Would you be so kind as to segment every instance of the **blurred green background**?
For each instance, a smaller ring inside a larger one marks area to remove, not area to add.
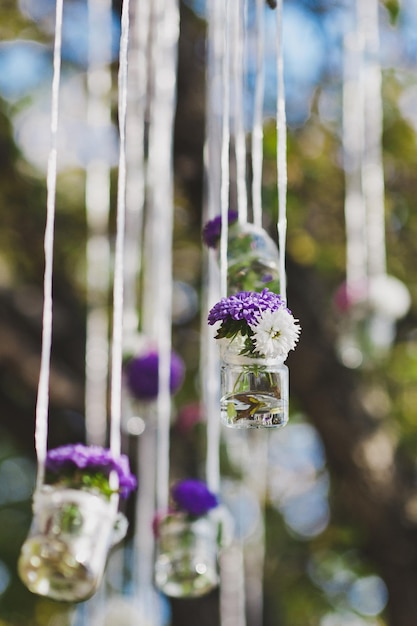
[[[285,4],[288,131],[288,292],[290,307],[304,329],[298,349],[290,355],[291,421],[284,431],[270,435],[263,621],[265,626],[416,626],[417,607],[417,491],[416,486],[417,407],[417,216],[415,212],[417,148],[417,3],[413,0],[380,2],[386,228],[388,273],[405,283],[413,300],[409,312],[396,324],[395,340],[386,357],[371,359],[367,366],[350,369],[342,364],[336,349],[344,318],[334,305],[334,294],[345,278],[346,252],[342,142],[342,45],[353,3],[341,0],[288,0]],[[35,408],[40,359],[44,261],[43,244],[46,199],[45,168],[49,140],[48,127],[53,35],[53,2],[2,0],[0,34],[0,626],[63,626],[77,620],[75,609],[32,596],[21,584],[16,573],[16,561],[31,520],[31,499],[35,470],[33,442]],[[50,446],[85,439],[83,414],[86,323],[85,253],[87,234],[85,203],[85,171],[89,148],[85,133],[86,7],[80,0],[65,1],[61,123],[66,132],[58,178],[54,273],[54,326],[50,398]],[[204,3],[181,2],[178,96],[175,138],[174,294],[187,304],[173,323],[173,346],[188,365],[185,384],[173,401],[172,473],[200,473],[205,453],[205,429],[200,421],[184,427],[186,408],[199,402],[200,297],[203,278],[202,219],[205,80],[205,36]],[[273,236],[276,217],[275,124],[266,118],[264,153],[264,221]],[[203,600],[171,603],[173,624],[216,623],[217,594]],[[112,167],[110,233],[114,232],[117,133],[114,126],[98,149],[107,151]],[[236,474],[227,446],[222,447],[222,474],[230,481]],[[118,6],[115,2],[113,76],[117,76]],[[116,79],[111,91],[116,104]]]

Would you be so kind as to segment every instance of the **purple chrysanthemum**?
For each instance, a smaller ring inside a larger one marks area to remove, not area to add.
[[[221,235],[221,231],[222,221],[221,215],[219,215],[207,222],[203,229],[202,237],[204,242],[208,247],[212,248],[216,248],[218,244]],[[238,217],[237,211],[229,210],[228,213],[228,222],[229,226],[237,221]]]
[[[216,495],[210,491],[204,482],[196,479],[187,479],[177,483],[171,490],[172,498],[178,509],[191,515],[197,517],[207,514],[210,510],[218,506],[218,500]]]
[[[121,496],[125,498],[136,488],[137,484],[136,477],[130,472],[128,456],[122,454],[120,457],[114,457],[110,450],[94,445],[88,446],[79,443],[65,445],[49,450],[47,454],[46,463],[46,469],[51,474],[59,476],[63,475],[67,476],[72,474],[79,470],[85,470],[88,474],[99,473],[108,477],[112,471],[116,472],[119,482],[119,491]]]
[[[250,325],[256,323],[258,317],[265,311],[275,311],[286,305],[280,295],[274,293],[265,288],[261,293],[245,291],[223,298],[213,306],[208,315],[208,321],[209,325],[213,325],[219,321],[223,322],[229,320],[244,320]]]
[[[158,353],[155,350],[150,352],[133,357],[127,364],[125,369],[127,385],[130,391],[137,399],[148,400],[156,399],[158,392],[158,383],[159,377],[158,373],[159,361]],[[178,390],[182,383],[184,378],[185,368],[184,363],[180,356],[172,351],[170,366],[170,392],[173,394]]]

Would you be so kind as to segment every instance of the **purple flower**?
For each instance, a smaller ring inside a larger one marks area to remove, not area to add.
[[[159,359],[157,351],[152,351],[133,357],[127,364],[125,369],[127,385],[130,391],[137,399],[148,400],[156,399],[158,394],[158,375]],[[183,360],[173,351],[171,355],[170,372],[170,391],[173,395],[179,388],[184,380],[185,368]]]
[[[286,305],[280,295],[274,293],[265,288],[261,293],[245,291],[223,298],[213,306],[208,315],[208,321],[209,325],[213,325],[219,321],[223,322],[231,320],[239,321],[244,320],[250,325],[256,323],[258,317],[265,311],[274,311]]]
[[[208,247],[212,248],[216,248],[219,241],[221,235],[221,231],[222,221],[221,215],[219,215],[207,222],[203,229],[202,237],[204,242]],[[228,222],[229,226],[238,220],[238,212],[230,209],[228,212]]]
[[[48,472],[58,477],[65,476],[70,476],[76,473],[80,470],[84,470],[88,474],[101,474],[108,477],[112,471],[116,471],[119,481],[119,491],[121,496],[125,498],[136,488],[137,484],[136,477],[130,472],[128,456],[122,454],[120,457],[114,457],[110,450],[94,445],[88,446],[78,443],[65,445],[52,449],[48,451],[45,465]]]
[[[210,491],[204,482],[196,479],[186,479],[175,484],[171,491],[172,498],[178,508],[182,511],[196,517],[203,516],[218,505],[218,500],[215,494]]]

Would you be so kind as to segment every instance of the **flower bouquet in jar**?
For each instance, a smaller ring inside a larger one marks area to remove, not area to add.
[[[209,311],[208,322],[211,326],[220,323],[215,337],[219,343],[222,362],[221,375],[221,419],[226,426],[240,428],[281,427],[288,422],[288,368],[283,364],[290,350],[294,349],[299,338],[300,326],[280,296],[265,288],[261,293],[244,291],[222,299]]]
[[[154,528],[157,545],[157,556],[155,566],[155,582],[157,587],[167,595],[173,597],[196,597],[206,594],[218,585],[219,581],[217,557],[219,548],[223,547],[226,525],[224,516],[215,514],[221,509],[216,495],[210,491],[204,482],[194,479],[186,479],[175,484],[171,490],[172,506],[169,511],[155,517]]]
[[[124,455],[116,457],[107,449],[97,446],[86,446],[82,444],[70,444],[49,450],[47,454],[45,484],[34,496],[34,516],[29,535],[22,547],[18,564],[19,576],[31,592],[57,600],[72,602],[79,602],[93,595],[101,582],[110,548],[124,537],[127,529],[127,520],[118,510],[118,497],[125,498],[136,488],[136,479],[130,472],[128,458]]]

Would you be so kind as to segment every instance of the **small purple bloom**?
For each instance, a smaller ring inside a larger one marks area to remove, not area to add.
[[[218,506],[218,500],[216,495],[210,491],[204,482],[196,479],[186,479],[173,486],[171,493],[173,499],[178,509],[191,515],[197,517],[205,515],[212,509]]]
[[[261,293],[245,291],[223,298],[213,306],[208,315],[208,321],[209,325],[213,325],[219,321],[223,322],[227,320],[245,320],[249,325],[255,324],[259,315],[266,311],[274,311],[286,305],[280,295],[270,291],[266,288]]]
[[[120,495],[125,498],[136,488],[137,484],[136,477],[130,472],[128,456],[122,454],[120,457],[114,457],[110,450],[94,445],[88,446],[79,443],[65,445],[52,449],[48,451],[45,465],[47,470],[52,474],[69,476],[79,470],[84,470],[90,474],[96,472],[104,475],[108,477],[112,471],[116,471],[118,478]]]
[[[125,368],[126,378],[127,384],[130,391],[137,399],[148,400],[156,399],[158,394],[158,382],[159,378],[158,374],[159,360],[158,353],[155,351],[133,357],[128,363]],[[185,368],[184,363],[180,356],[173,351],[171,355],[170,372],[170,391],[172,395],[178,390],[184,380]]]
[[[222,220],[221,215],[219,215],[207,222],[203,229],[202,237],[204,242],[208,247],[212,248],[216,248],[218,244],[221,234]],[[237,211],[229,210],[228,213],[228,222],[229,226],[237,221],[238,217]]]

